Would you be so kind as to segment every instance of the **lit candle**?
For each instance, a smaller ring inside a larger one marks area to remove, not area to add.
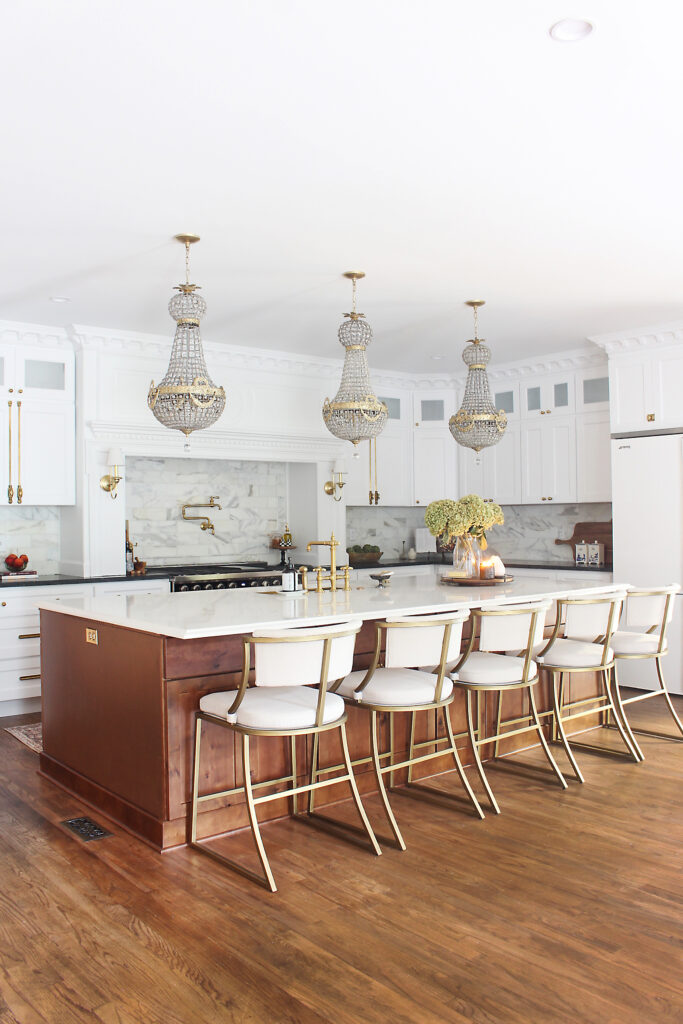
[[[495,575],[495,568],[492,560],[482,561],[480,568],[480,579],[494,579]]]

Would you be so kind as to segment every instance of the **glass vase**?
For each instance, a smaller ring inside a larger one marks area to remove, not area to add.
[[[455,571],[462,573],[468,578],[480,578],[481,549],[477,538],[470,534],[465,534],[458,537],[456,543],[453,554],[453,567]]]

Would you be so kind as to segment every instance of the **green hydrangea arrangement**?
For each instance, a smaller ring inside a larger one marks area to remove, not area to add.
[[[448,499],[437,500],[429,504],[425,511],[425,524],[433,536],[442,537],[444,541],[450,541],[454,538],[469,533],[477,538],[482,549],[487,548],[486,531],[495,525],[504,523],[504,516],[501,506],[492,502],[485,502],[479,495],[469,494],[456,501]]]

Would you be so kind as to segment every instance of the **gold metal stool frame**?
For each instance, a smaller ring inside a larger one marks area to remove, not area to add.
[[[632,743],[611,694],[610,674],[615,662],[607,657],[610,649],[609,642],[614,631],[615,606],[622,601],[619,597],[612,599],[605,633],[597,636],[592,642],[603,646],[602,658],[599,665],[583,666],[558,666],[544,660],[538,662],[539,668],[550,672],[554,716],[553,721],[553,742],[561,742],[576,778],[581,784],[585,781],[568,740],[564,726],[566,722],[572,721],[600,712],[613,713],[616,726],[627,750],[635,762],[641,761]],[[604,693],[564,704],[565,675],[591,673],[599,675]],[[544,658],[551,649],[563,625],[563,613],[569,606],[603,604],[610,600],[609,595],[602,594],[591,598],[557,598],[557,619],[551,638],[536,658]],[[607,754],[620,754],[603,746],[576,741],[573,743],[581,749]],[[565,710],[571,712],[566,715],[561,714]]]
[[[450,618],[443,617],[444,635],[442,643],[440,663],[435,671],[435,701],[422,705],[395,705],[375,704],[344,697],[348,703],[370,712],[371,757],[352,762],[354,766],[372,761],[382,806],[394,836],[394,845],[404,852],[407,848],[390,803],[382,776],[389,773],[389,789],[393,791],[394,773],[400,769],[408,767],[407,788],[414,786],[412,775],[413,765],[449,754],[453,757],[455,769],[477,816],[483,820],[484,813],[470,785],[459,757],[448,709],[454,698],[454,691],[445,700],[441,697],[452,628]],[[380,664],[383,632],[392,629],[424,628],[427,623],[416,617],[413,621],[391,622],[375,621],[375,647],[371,664],[355,692],[362,692],[366,688]],[[447,735],[415,743],[415,717],[418,712],[433,710],[436,718],[441,710]],[[411,723],[408,759],[394,763],[394,742],[393,717],[395,713],[411,713]],[[379,749],[378,717],[379,713],[388,713],[390,725],[390,750],[382,753]],[[315,777],[337,769],[338,765],[321,768],[317,767],[317,744],[314,749],[313,767]],[[431,790],[421,786],[413,792],[425,792],[453,800],[453,795],[441,790]],[[415,751],[426,746],[437,747],[446,742],[448,747],[417,756]],[[439,625],[438,616],[430,616],[430,625]],[[389,757],[390,763],[382,766],[381,761]]]
[[[493,683],[474,683],[457,679],[456,686],[466,690],[466,697],[468,732],[474,755],[476,768],[492,808],[496,814],[501,813],[485,772],[479,751],[484,746],[494,743],[494,758],[498,757],[500,740],[532,731],[537,733],[541,746],[551,768],[563,788],[567,790],[567,783],[553,756],[544,732],[541,717],[547,717],[551,712],[538,712],[533,688],[539,681],[538,673],[530,679],[529,674],[533,658],[533,647],[540,610],[530,611],[531,618],[522,676],[519,682],[497,684]],[[477,619],[492,616],[524,615],[526,610],[518,605],[509,608],[472,610],[472,628],[467,648],[454,671],[455,676],[465,663],[473,649],[477,633],[475,626]],[[510,719],[502,719],[502,702],[503,692],[526,688],[529,698],[529,714]],[[492,735],[482,736],[481,707],[481,693],[496,692],[498,697],[496,732]],[[472,701],[472,693],[476,694],[476,726],[475,728]],[[503,731],[508,725],[515,725],[520,727]]]
[[[678,741],[683,740],[683,725],[674,707],[662,673],[661,660],[669,651],[665,646],[666,634],[669,622],[669,610],[675,594],[669,589],[637,590],[633,589],[627,595],[626,601],[630,597],[654,597],[666,594],[661,624],[652,626],[646,631],[646,635],[655,633],[658,628],[660,632],[658,648],[656,653],[615,655],[611,675],[613,694],[621,719],[633,746],[641,761],[645,759],[634,733],[645,736]],[[656,731],[641,729],[634,729],[627,718],[624,706],[661,695],[665,697],[666,705],[682,737]],[[621,697],[617,666],[620,660],[654,660],[660,688],[625,698]],[[610,717],[608,712],[605,724],[612,728]]]
[[[292,814],[298,819],[298,794],[311,793],[316,789],[348,781],[356,808],[363,824],[362,830],[341,822],[331,822],[324,818],[315,824],[338,833],[349,833],[349,841],[358,842],[358,833],[366,835],[373,853],[380,855],[381,851],[363,806],[354,776],[348,748],[345,724],[347,720],[346,712],[332,723],[322,724],[328,678],[332,640],[346,636],[357,635],[361,625],[329,636],[329,632],[316,635],[309,632],[306,638],[299,636],[273,638],[243,636],[243,671],[238,693],[227,714],[235,714],[240,706],[248,687],[251,662],[251,645],[266,643],[299,643],[324,641],[318,695],[315,726],[303,729],[271,730],[242,727],[200,710],[196,712],[191,814],[191,836],[189,844],[225,866],[254,881],[273,892],[277,890],[261,835],[256,809],[256,805],[288,796],[292,798]],[[205,845],[212,837],[199,841],[197,837],[198,804],[244,792],[249,821],[262,870],[260,874],[228,858]],[[239,787],[199,795],[199,778],[202,722],[209,722],[239,734],[242,740],[242,763],[244,783]],[[297,786],[296,736],[313,735],[316,751],[319,733],[334,730],[340,730],[344,775],[321,781],[313,780],[307,785]],[[251,783],[250,740],[251,736],[290,737],[292,774],[276,779]],[[289,788],[262,796],[254,796],[254,790],[278,785],[284,782],[291,783]]]

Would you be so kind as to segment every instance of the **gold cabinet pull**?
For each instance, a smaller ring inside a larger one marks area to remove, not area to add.
[[[10,399],[8,402],[9,414],[9,426],[8,430],[9,446],[8,469],[8,488],[7,492],[8,498],[8,504],[13,504],[14,492],[12,481],[12,402]]]
[[[23,489],[21,483],[21,409],[22,403],[20,399],[17,402],[17,503],[21,505],[23,497]]]
[[[41,678],[40,674],[30,674],[32,675],[19,676],[19,681],[27,681],[38,680]]]
[[[31,639],[40,637],[40,633],[32,633],[28,634],[19,634],[17,639]]]

